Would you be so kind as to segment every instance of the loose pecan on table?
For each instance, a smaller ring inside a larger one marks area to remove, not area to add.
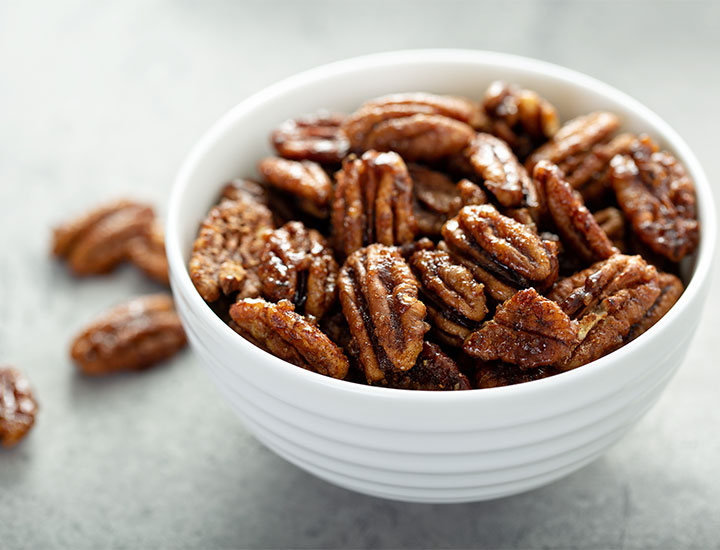
[[[420,235],[439,236],[443,224],[450,218],[456,215],[459,210],[463,205],[458,186],[447,175],[416,164],[412,164],[407,167],[413,183],[413,210]]]
[[[378,244],[374,244],[358,250],[349,257],[341,269],[338,280],[339,298],[352,335],[356,343],[360,361],[369,384],[385,384],[398,375],[413,368],[422,349],[424,336],[430,327],[425,321],[426,307],[418,298],[419,285],[407,264],[397,249]]]
[[[293,303],[296,312],[309,315],[319,319],[327,312],[336,299],[336,283],[338,266],[325,239],[318,231],[306,228],[301,222],[292,221],[270,233],[261,254],[258,272],[262,287],[262,293],[268,300],[276,302],[285,299]]]
[[[127,245],[127,256],[130,261],[149,277],[169,287],[169,280],[168,263],[165,251],[165,241],[162,227],[157,221],[146,228],[145,234],[132,238]]]
[[[151,206],[128,200],[119,200],[97,208],[78,218],[57,227],[54,231],[52,248],[55,255],[66,260],[71,271],[76,275],[91,275],[108,273],[127,258],[127,244],[133,238],[145,234],[154,220],[154,213]]]
[[[387,245],[411,243],[414,239],[417,232],[417,225],[413,211],[413,185],[406,166],[401,157],[394,152],[382,153],[375,151],[368,151],[360,157],[351,156],[345,159],[342,170],[336,174],[337,181],[331,219],[335,247],[343,254],[349,255],[363,246],[376,242]]]
[[[38,407],[27,379],[21,371],[15,368],[5,366],[0,368],[0,441],[4,447],[8,448],[13,446],[23,439],[33,426]]]
[[[618,202],[638,238],[654,252],[676,262],[695,251],[699,242],[699,226],[696,209],[697,200],[693,183],[682,165],[669,152],[657,152],[655,145],[647,139],[635,143],[630,154],[615,156],[611,163],[611,178]]]
[[[171,297],[165,293],[136,298],[111,309],[99,317],[81,332],[73,341],[70,353],[73,360],[82,372],[89,375],[102,375],[125,370],[137,370],[149,367],[173,356],[186,345],[186,337]]]
[[[276,157],[268,157],[258,162],[258,170],[264,180],[271,186],[294,197],[298,202],[298,206],[301,210],[319,218],[323,218],[327,216],[333,190],[330,178],[320,165],[311,161],[294,161]]]
[[[349,141],[340,129],[345,117],[340,114],[320,111],[316,113],[285,121],[272,133],[271,140],[276,150],[281,157],[292,160],[308,160],[324,164],[335,164],[340,162],[347,154],[349,150]]]
[[[231,326],[241,335],[255,345],[282,359],[302,368],[341,380],[347,375],[349,364],[343,352],[317,326],[302,315],[295,312],[292,303],[286,300],[271,304],[261,299],[242,299],[230,307],[230,314],[234,322]]]

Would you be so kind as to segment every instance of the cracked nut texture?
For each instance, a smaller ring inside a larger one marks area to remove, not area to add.
[[[113,308],[99,317],[74,339],[71,348],[71,357],[81,371],[89,375],[102,375],[124,370],[136,370],[146,368],[171,357],[186,345],[186,338],[181,322],[175,311],[172,299],[168,294],[157,294],[136,298]]]
[[[419,285],[407,264],[397,249],[378,244],[374,244],[357,251],[349,257],[341,269],[338,281],[340,303],[359,352],[359,358],[369,383],[385,383],[394,376],[413,367],[422,349],[424,336],[430,327],[425,321],[426,307],[418,298]]]
[[[667,273],[662,272],[658,274],[658,285],[660,289],[660,293],[655,301],[642,318],[632,326],[625,340],[628,342],[636,338],[646,331],[661,319],[677,301],[684,290],[682,282],[677,276]]]
[[[349,141],[340,128],[345,118],[344,115],[323,111],[284,121],[272,134],[271,139],[272,143],[279,155],[284,158],[297,161],[308,160],[323,164],[335,164],[340,162],[347,154],[349,150]]]
[[[265,181],[271,186],[294,197],[299,200],[298,206],[303,210],[317,217],[325,217],[332,197],[333,190],[330,178],[320,165],[311,161],[296,161],[275,157],[268,157],[258,162],[258,170]]]
[[[443,224],[450,218],[456,215],[463,205],[458,186],[444,173],[432,170],[419,165],[412,164],[407,167],[413,183],[413,210],[420,235],[439,236]]]
[[[9,367],[0,367],[0,441],[4,447],[12,447],[25,437],[33,425],[38,408],[27,378],[20,370]]]

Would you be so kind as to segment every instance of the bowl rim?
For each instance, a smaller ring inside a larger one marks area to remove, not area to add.
[[[716,215],[711,187],[700,163],[690,148],[675,130],[657,114],[632,97],[610,85],[578,71],[540,60],[511,54],[482,50],[454,49],[412,49],[369,54],[324,64],[285,78],[258,91],[237,104],[218,119],[195,144],[179,169],[171,191],[166,226],[166,246],[173,293],[181,296],[191,311],[222,339],[241,350],[249,361],[262,361],[290,383],[309,384],[335,392],[365,396],[370,399],[435,403],[502,399],[511,395],[515,398],[547,389],[569,387],[601,373],[642,346],[648,346],[668,326],[696,301],[698,294],[708,281],[713,262],[716,234]],[[624,105],[656,128],[671,149],[682,161],[695,182],[699,217],[701,221],[701,236],[693,274],[681,297],[665,316],[640,337],[605,356],[578,368],[531,382],[474,391],[445,391],[409,390],[365,385],[336,379],[297,367],[257,347],[237,334],[215,314],[195,289],[184,261],[180,241],[181,220],[179,214],[182,199],[195,168],[213,146],[235,126],[237,120],[266,103],[296,88],[382,66],[423,65],[428,63],[473,64],[480,66],[510,66],[515,69],[592,90],[613,102]]]

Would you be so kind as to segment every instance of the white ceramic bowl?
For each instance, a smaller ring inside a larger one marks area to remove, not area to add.
[[[192,346],[223,394],[250,431],[269,448],[296,465],[328,481],[359,492],[397,500],[431,502],[457,502],[490,499],[529,490],[562,477],[589,463],[619,439],[655,402],[683,360],[697,326],[708,289],[716,226],[710,187],[698,161],[683,140],[655,114],[625,94],[585,75],[540,61],[490,52],[455,50],[421,50],[372,55],[326,65],[284,80],[243,101],[219,120],[197,144],[180,170],[172,195],[167,226],[167,244],[173,292]],[[562,120],[602,108],[621,115],[625,130],[650,133],[663,147],[673,151],[688,169],[697,186],[702,235],[698,256],[686,266],[689,283],[680,300],[661,321],[632,343],[591,364],[554,377],[515,386],[459,392],[421,392],[369,387],[332,379],[295,367],[257,348],[233,332],[206,305],[191,283],[186,267],[198,225],[216,199],[222,184],[233,177],[254,175],[256,160],[269,153],[268,134],[282,120],[321,108],[350,112],[366,99],[392,92],[421,91],[464,95],[478,100],[489,83],[496,78],[519,83],[542,94],[558,107]]]

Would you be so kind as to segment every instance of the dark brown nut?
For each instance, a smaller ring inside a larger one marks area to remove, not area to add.
[[[443,226],[442,235],[447,246],[454,257],[470,268],[474,276],[485,285],[486,292],[496,300],[503,301],[511,297],[517,289],[533,286],[542,289],[549,288],[558,276],[557,247],[555,243],[543,240],[528,227],[508,217],[502,215],[491,205],[465,206],[456,217],[450,220]]]
[[[542,159],[534,168],[533,177],[543,191],[548,211],[558,232],[562,238],[564,243],[577,253],[582,259],[588,262],[602,260],[607,258],[618,252],[590,212],[585,206],[581,195],[571,187],[564,178],[561,170],[556,165]]]
[[[168,263],[165,251],[165,244],[162,226],[156,222],[147,228],[145,233],[141,236],[135,237],[128,242],[127,249],[127,256],[129,260],[149,277],[166,286],[169,286],[169,280]]]
[[[439,338],[446,343],[460,348],[464,340],[471,331],[477,328],[487,312],[486,302],[483,284],[475,280],[470,270],[461,265],[454,263],[448,253],[440,250],[424,250],[414,253],[410,260],[411,268],[421,284],[420,296],[428,311],[428,317]]]
[[[319,319],[327,312],[336,299],[336,283],[338,266],[326,241],[318,231],[306,228],[301,222],[293,221],[276,230],[269,235],[261,255],[258,273],[262,286],[262,293],[268,300],[276,302],[285,299],[294,303],[295,311]]]
[[[485,186],[495,197],[503,207],[516,207],[525,204],[526,196],[532,185],[526,170],[517,159],[508,145],[503,141],[489,134],[483,133],[478,133],[465,150],[465,154],[468,158],[476,173],[482,180]]]
[[[299,207],[303,210],[318,217],[326,217],[333,191],[332,184],[327,174],[319,164],[311,161],[294,161],[276,157],[268,157],[258,162],[258,170],[266,182],[271,186],[289,194],[300,200]]]
[[[532,151],[545,142],[555,134],[559,127],[559,122],[557,112],[553,105],[533,91],[500,81],[492,82],[486,92],[483,102],[483,107],[489,121],[489,131],[509,144],[513,150],[520,158],[524,158]]]
[[[684,287],[681,280],[674,275],[662,272],[658,274],[658,285],[660,289],[660,293],[658,297],[642,318],[636,323],[631,328],[625,339],[626,342],[632,341],[646,331],[661,319],[677,301],[684,291]]]
[[[699,226],[696,210],[696,195],[694,185],[683,166],[669,152],[653,152],[654,147],[646,141],[636,143],[630,155],[616,155],[611,162],[611,178],[618,202],[638,238],[654,252],[676,262],[695,251],[699,242]]]
[[[349,363],[343,352],[313,323],[303,316],[294,312],[292,303],[286,300],[282,300],[276,304],[267,302],[261,299],[244,299],[233,304],[230,309],[230,314],[234,322],[233,328],[241,335],[253,344],[283,360],[305,369],[338,379],[344,379],[348,371]]]
[[[149,226],[154,220],[154,213],[152,207],[129,200],[121,200],[101,206],[82,216],[54,229],[53,252],[56,256],[66,259],[72,272],[79,276],[109,273],[127,257],[127,245],[129,240],[146,232]]]
[[[265,237],[274,227],[272,214],[267,207],[246,195],[238,194],[237,200],[224,199],[211,210],[201,226],[193,248],[193,252],[189,265],[190,276],[197,290],[206,301],[211,302],[220,298],[221,293],[227,295],[237,292],[239,297],[256,297],[260,295],[260,282],[257,275],[259,258],[265,243]]]
[[[547,366],[524,370],[515,365],[493,362],[488,363],[482,362],[476,368],[474,378],[474,387],[481,389],[514,385],[541,379],[551,376],[558,373],[554,368]]]
[[[13,446],[23,439],[33,426],[38,407],[27,379],[20,370],[9,367],[0,367],[0,441],[4,447],[8,448]]]
[[[422,350],[414,367],[408,371],[398,376],[389,383],[391,387],[400,389],[434,391],[446,391],[467,390],[472,389],[469,380],[458,368],[455,362],[443,352],[438,345],[428,342],[424,342]]]
[[[349,255],[363,246],[376,242],[387,245],[411,243],[414,239],[417,232],[417,226],[413,211],[413,185],[406,166],[401,157],[393,152],[383,153],[368,151],[359,158],[352,156],[345,159],[342,170],[338,172],[331,218],[335,246],[342,254]]]
[[[467,179],[463,179],[457,184],[457,188],[460,195],[462,204],[462,206],[487,204],[489,201],[487,195],[480,186]]]
[[[82,331],[74,340],[71,347],[71,357],[81,371],[89,375],[103,375],[126,370],[136,370],[143,369],[170,358],[186,345],[186,338],[181,322],[175,311],[172,299],[168,294],[158,294],[140,297],[115,307],[103,314]]]
[[[419,239],[406,244],[400,245],[396,247],[403,257],[407,260],[409,260],[415,252],[423,250],[433,250],[435,247],[435,243],[431,240],[425,237]]]
[[[612,243],[617,248],[622,252],[626,250],[625,237],[625,220],[621,211],[614,207],[607,207],[607,208],[594,212],[593,216],[600,227],[605,233]]]
[[[300,161],[308,160],[324,164],[340,163],[349,151],[349,141],[340,128],[345,118],[344,115],[322,111],[285,121],[272,133],[271,138],[272,143],[279,155],[287,159]]]
[[[341,269],[338,280],[339,296],[343,311],[359,353],[359,358],[369,384],[387,384],[388,380],[413,367],[423,347],[424,334],[430,329],[425,321],[426,307],[418,298],[419,284],[397,249],[378,244],[374,244],[357,251],[349,257]]]
[[[438,172],[412,163],[408,168],[410,176],[413,182],[413,211],[420,234],[434,236],[439,235],[443,224],[450,218],[456,215],[463,205],[458,188],[454,182],[442,172]]]
[[[593,146],[605,142],[620,125],[619,117],[611,113],[599,111],[572,119],[564,124],[555,134],[551,140],[540,147],[532,153],[526,162],[526,167],[530,173],[540,160],[547,160],[560,166],[563,171],[569,170],[569,166],[564,166],[567,160],[570,165],[579,163],[576,156],[586,153],[591,150]]]
[[[230,181],[222,188],[220,200],[225,199],[234,200],[249,200],[257,202],[269,207],[270,197],[267,188],[260,184],[251,180],[243,179],[238,178]]]
[[[524,369],[553,364],[566,358],[578,343],[578,326],[562,310],[555,302],[539,295],[535,289],[527,289],[518,292],[511,298],[499,306],[492,320],[485,322],[482,327],[467,337],[463,349],[470,356],[479,358],[484,361],[501,360],[507,363],[515,364]]]

